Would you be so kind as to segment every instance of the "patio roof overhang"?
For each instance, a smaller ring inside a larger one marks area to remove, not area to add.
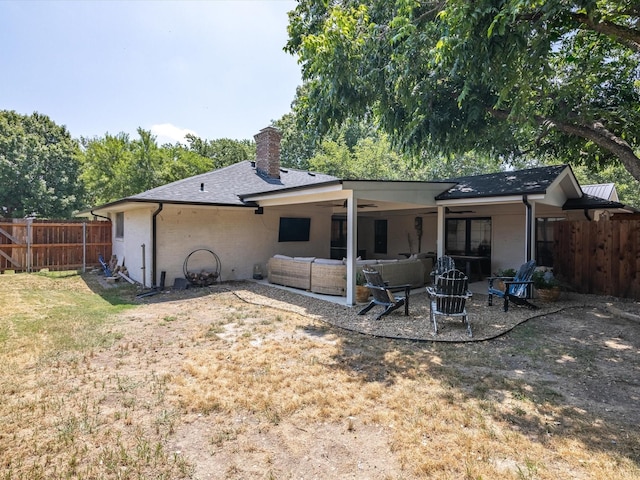
[[[418,182],[396,181],[358,181],[344,180],[335,183],[288,189],[272,192],[252,194],[243,196],[242,200],[246,202],[253,202],[263,207],[311,203],[316,203],[342,201],[349,199],[365,202],[375,202],[381,204],[375,209],[382,210],[398,210],[431,207],[435,208],[437,204],[435,198],[439,194],[456,184],[449,182]]]
[[[456,184],[452,182],[423,182],[389,181],[341,180],[341,181],[311,186],[279,190],[275,192],[260,193],[243,195],[241,199],[246,202],[254,202],[264,208],[276,206],[299,204],[329,204],[338,202],[340,210],[345,212],[347,217],[347,279],[346,304],[355,304],[355,281],[357,246],[357,220],[359,203],[372,203],[373,205],[363,210],[389,211],[394,210],[409,210],[423,208],[437,208],[437,203],[435,197]]]

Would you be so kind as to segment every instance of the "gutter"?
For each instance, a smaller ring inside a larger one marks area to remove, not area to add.
[[[90,214],[96,217],[102,218],[108,221],[110,221],[112,220],[108,217],[94,213],[93,210],[90,210]]]
[[[532,225],[533,221],[532,216],[532,205],[528,202],[528,198],[525,193],[522,197],[522,201],[526,208],[525,231],[525,240],[526,260],[527,262],[531,260],[531,243]]]
[[[158,203],[158,209],[152,214],[152,288],[155,289],[156,287],[156,275],[157,253],[157,216],[163,209],[163,203]]]

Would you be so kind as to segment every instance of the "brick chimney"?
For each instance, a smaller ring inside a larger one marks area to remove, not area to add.
[[[280,130],[270,126],[263,129],[257,134],[254,137],[256,144],[256,169],[261,173],[273,178],[280,178],[280,143],[282,135]]]

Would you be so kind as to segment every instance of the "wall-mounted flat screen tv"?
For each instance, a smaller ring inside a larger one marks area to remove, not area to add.
[[[303,218],[281,217],[279,225],[279,235],[278,242],[296,242],[309,241],[310,235],[310,218]]]

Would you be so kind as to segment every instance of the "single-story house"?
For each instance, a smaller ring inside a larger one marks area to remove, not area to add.
[[[121,260],[125,258],[130,277],[146,285],[157,286],[161,274],[167,285],[184,276],[185,261],[194,250],[205,249],[214,252],[220,263],[221,280],[248,279],[257,271],[264,271],[270,258],[278,254],[343,260],[346,265],[346,304],[355,303],[356,257],[389,259],[429,252],[441,257],[445,253],[478,260],[476,267],[485,275],[506,268],[515,268],[532,257],[543,265],[551,265],[552,222],[567,219],[593,220],[593,211],[624,211],[626,207],[617,201],[584,194],[569,165],[559,165],[434,181],[379,181],[340,179],[329,175],[284,168],[280,164],[280,131],[268,126],[255,136],[257,152],[255,161],[246,161],[178,181],[96,207],[86,214],[109,218],[113,223],[113,253]]]

